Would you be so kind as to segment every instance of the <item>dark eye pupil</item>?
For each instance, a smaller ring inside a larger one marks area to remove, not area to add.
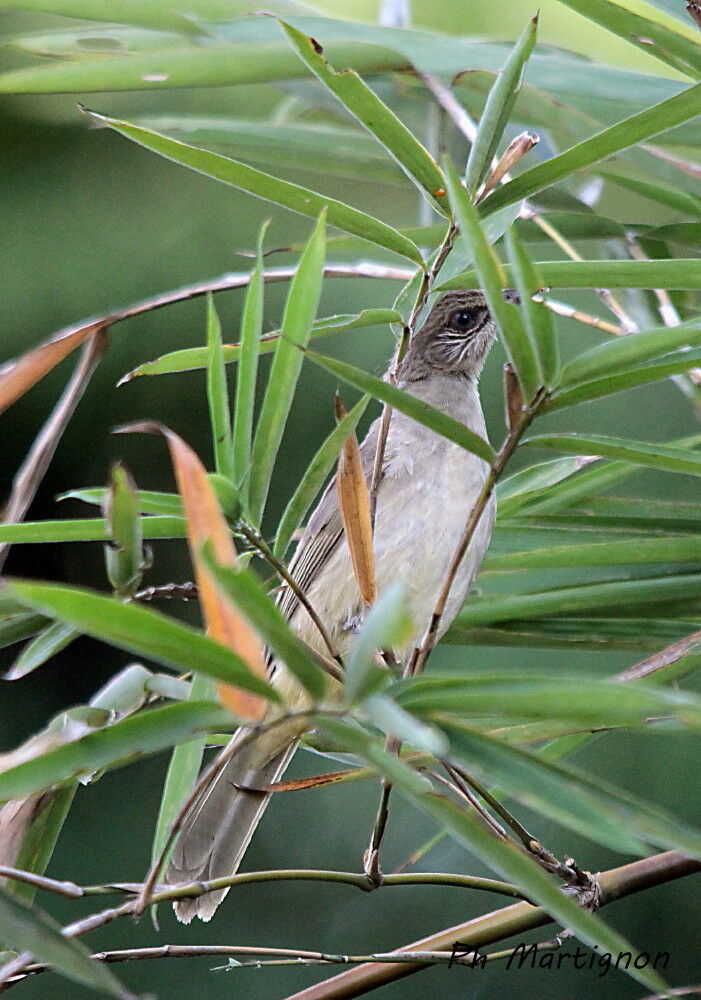
[[[450,318],[450,325],[459,330],[466,331],[470,329],[474,322],[474,316],[472,312],[467,310],[458,310],[453,313]]]

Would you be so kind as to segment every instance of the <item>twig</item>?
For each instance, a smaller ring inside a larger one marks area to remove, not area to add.
[[[278,576],[287,584],[316,627],[332,658],[338,665],[342,665],[340,654],[325,625],[315,610],[306,594],[293,578],[285,564],[277,558],[261,534],[251,527],[243,522],[238,522],[234,528],[240,534],[256,549],[275,571]],[[338,669],[334,672],[334,676],[339,682],[343,680],[342,670]]]
[[[451,927],[397,950],[399,952],[453,951],[456,941],[460,943],[461,953],[469,949],[480,949],[486,945],[550,924],[554,920],[542,909],[522,902]],[[600,880],[603,892],[602,905],[624,897],[701,871],[701,862],[687,858],[677,852],[666,852],[600,874]],[[349,1000],[428,967],[431,963],[417,965],[409,962],[399,965],[370,963],[340,974],[287,997],[286,1000]]]
[[[190,580],[179,584],[171,583],[151,586],[138,591],[133,596],[132,601],[148,601],[162,599],[178,599],[186,601],[198,600],[198,592],[196,584]]]
[[[31,872],[0,864],[0,878],[22,882],[67,898],[82,898],[85,894],[84,889],[75,883],[68,881],[59,881]]]
[[[89,383],[90,379],[107,347],[108,339],[106,327],[95,333],[85,345],[72,375],[52,412],[37,436],[21,467],[15,475],[10,496],[2,514],[2,524],[15,524],[21,521],[30,505],[53,457],[61,437]],[[0,572],[9,553],[11,543],[0,544]]]
[[[434,774],[437,780],[441,781],[450,787],[479,814],[492,832],[502,839],[507,839],[506,831],[490,814],[471,790],[462,773],[446,761],[441,761],[452,781],[448,781],[438,774]]]

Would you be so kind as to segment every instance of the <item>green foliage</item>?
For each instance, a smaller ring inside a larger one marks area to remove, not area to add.
[[[165,849],[173,821],[194,785],[207,741],[237,722],[215,699],[215,679],[272,702],[277,713],[300,708],[353,767],[369,768],[475,855],[592,948],[616,952],[633,947],[551,878],[564,872],[501,804],[504,797],[537,813],[540,835],[551,823],[617,852],[645,855],[650,849],[675,849],[701,858],[700,832],[639,796],[560,760],[602,730],[666,733],[700,729],[701,701],[677,685],[701,666],[701,503],[609,493],[637,470],[676,474],[681,484],[701,475],[699,437],[658,443],[654,419],[636,408],[635,439],[586,431],[564,410],[672,377],[698,407],[701,336],[697,314],[701,264],[696,255],[701,202],[695,189],[700,84],[586,62],[574,53],[535,46],[535,18],[512,47],[460,37],[306,16],[291,1],[276,5],[280,18],[236,17],[225,0],[195,0],[190,4],[114,2],[99,10],[84,0],[0,4],[80,20],[63,30],[24,32],[15,45],[53,60],[0,73],[0,91],[10,94],[143,90],[143,121],[89,111],[90,119],[153,154],[315,222],[310,235],[280,248],[296,257],[280,329],[265,330],[264,285],[270,277],[261,226],[239,330],[231,339],[214,303],[217,282],[207,285],[206,346],[187,347],[139,364],[123,381],[204,368],[214,462],[209,481],[241,549],[236,565],[222,566],[207,545],[203,562],[223,601],[228,601],[297,680],[303,702],[289,705],[246,659],[197,628],[141,605],[138,591],[149,558],[143,540],[187,537],[180,496],[136,487],[119,465],[107,487],[79,488],[62,495],[103,509],[103,516],[0,524],[0,543],[106,542],[106,593],[73,585],[10,579],[0,592],[0,646],[23,643],[5,677],[16,680],[46,663],[82,633],[192,677],[191,685],[136,667],[127,707],[100,702],[69,710],[2,760],[0,801],[45,794],[48,806],[28,831],[18,858],[32,871],[44,871],[79,781],[172,748],[151,850],[154,864]],[[392,659],[411,631],[401,580],[365,609],[339,684],[332,652],[316,654],[289,628],[274,593],[287,571],[281,561],[371,399],[403,413],[488,463],[499,501],[496,527],[475,587],[445,636],[455,646],[515,647],[524,658],[520,668],[423,674]],[[498,446],[363,366],[309,350],[310,339],[392,323],[412,334],[432,297],[445,289],[482,287],[524,395],[517,422]],[[323,441],[297,484],[285,483],[285,505],[270,547],[266,540],[270,488],[287,442],[301,431],[289,415],[307,361],[365,394]],[[646,3],[562,1],[693,81],[701,68],[694,29]],[[0,889],[0,939],[73,979],[115,996],[130,995],[42,912]],[[547,300],[568,289],[617,290],[613,316],[598,324],[599,343],[567,344]],[[324,274],[335,270],[402,282],[393,308],[369,308],[354,299],[351,313],[317,318]],[[264,84],[271,114],[254,119],[159,103],[163,90]],[[409,225],[399,209],[388,222],[325,192],[339,174],[392,184],[393,197],[421,198],[420,225]],[[651,653],[627,675],[604,679],[594,671],[530,669],[529,649]],[[435,75],[457,75],[450,97],[479,120],[466,163],[462,139],[447,114],[441,141],[451,149],[439,166],[423,120],[434,111]],[[489,167],[516,128],[541,129],[544,148],[478,201]],[[435,777],[441,763],[476,782],[469,787],[512,831],[502,838],[471,805],[459,782],[452,798]],[[282,176],[301,166],[323,176],[319,192]],[[629,973],[657,993],[666,987],[655,973],[630,967]],[[119,43],[120,54],[85,55],[80,43]],[[533,463],[531,448],[564,451],[565,457]],[[614,203],[621,191],[635,195],[622,214]],[[226,364],[237,364],[232,408]],[[274,162],[272,175],[243,161]],[[79,19],[103,21],[99,36]],[[268,561],[263,582],[253,557]],[[504,300],[515,285],[521,305]]]

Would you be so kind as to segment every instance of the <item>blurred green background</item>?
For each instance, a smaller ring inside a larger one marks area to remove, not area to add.
[[[0,214],[3,237],[0,338],[2,360],[21,352],[63,325],[184,283],[249,266],[236,252],[252,249],[262,219],[273,217],[268,246],[284,245],[309,233],[310,223],[149,155],[114,134],[92,130],[76,109],[75,96],[11,97],[1,103]],[[170,349],[203,342],[204,304],[200,299],[139,317],[113,328],[110,349],[59,448],[29,516],[47,518],[79,513],[78,505],[54,503],[55,494],[70,488],[103,483],[113,460],[123,458],[142,488],[173,488],[164,447],[155,439],[112,437],[112,426],[144,417],[161,419],[192,443],[212,467],[202,372],[139,380],[117,389],[114,384],[125,371]],[[356,952],[388,949],[501,904],[498,898],[434,888],[395,888],[366,896],[346,887],[280,884],[244,887],[230,894],[212,926],[179,927],[164,909],[158,935],[147,922],[114,924],[90,939],[95,949],[162,942],[230,942]],[[166,757],[162,756],[107,775],[78,796],[48,873],[82,882],[139,879],[146,868]],[[358,869],[373,818],[378,790],[371,784],[299,793],[274,801],[245,861],[247,868],[309,866]],[[629,734],[596,740],[576,762],[692,820],[698,813],[698,758],[690,736]],[[82,639],[32,677],[0,688],[0,751],[10,749],[63,707],[85,701],[125,660],[124,655]],[[495,966],[483,971],[434,969],[384,989],[386,998],[441,996],[635,997],[642,990],[616,971],[601,979],[589,971],[511,971]],[[325,975],[317,969],[209,972],[212,961],[122,965],[118,973],[133,989],[173,999],[282,996]],[[658,889],[608,908],[605,915],[644,951],[670,950],[669,980],[678,985],[698,978],[698,944],[689,939],[699,888],[688,882]],[[670,381],[550,417],[542,425],[663,441],[695,431],[692,408]],[[280,100],[272,85],[138,94],[85,95],[86,104],[116,116],[184,111],[260,116]],[[278,513],[315,448],[332,425],[333,380],[310,368],[304,371],[275,478],[270,512]],[[414,2],[413,24],[448,32],[513,39],[535,6],[523,0],[500,6],[484,0],[458,6],[449,0]],[[674,77],[673,72],[554,2],[543,0],[540,44],[563,44],[592,58]],[[8,492],[13,474],[68,375],[69,360],[3,416],[0,495]],[[16,546],[7,572],[103,587],[102,555],[99,545]],[[301,171],[285,175],[404,226],[418,223],[418,202],[407,188],[343,178],[335,183]],[[351,312],[370,306],[390,306],[399,286],[389,282],[334,279],[325,286],[320,313]],[[435,664],[554,666],[562,662],[560,652],[449,647],[438,651]],[[327,340],[325,349],[381,373],[393,345],[389,329],[373,329]],[[394,798],[384,866],[390,871],[434,831],[428,822]],[[533,831],[558,854],[573,854],[582,867],[599,870],[628,860],[527,815]],[[483,378],[482,397],[493,441],[502,433],[501,351],[495,347]],[[692,497],[696,479],[640,474],[625,485],[635,495]],[[160,542],[147,583],[190,578],[182,543]],[[445,868],[480,873],[481,866],[447,839],[421,863],[426,870]],[[567,666],[608,674],[635,661],[635,654],[567,653]],[[88,993],[53,976],[23,983],[16,995],[64,1000]],[[375,2],[327,0],[316,7],[336,16],[372,21],[377,14]],[[48,16],[2,13],[0,35],[7,36],[58,23]],[[567,321],[559,321],[564,353],[598,342],[598,333]],[[236,340],[241,291],[216,297],[227,340]],[[622,222],[635,216],[640,200],[619,191],[601,211]],[[286,287],[272,284],[266,292],[266,327],[277,326]],[[75,918],[85,906],[51,899],[47,905],[59,919]],[[329,767],[300,752],[290,774]],[[7,70],[27,61],[19,52],[0,48],[0,65]],[[582,292],[566,296],[575,305],[597,312],[596,296]],[[665,223],[665,209],[646,206],[648,220]],[[293,261],[282,253],[272,264]]]

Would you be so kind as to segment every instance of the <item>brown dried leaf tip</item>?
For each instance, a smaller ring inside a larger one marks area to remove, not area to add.
[[[355,433],[351,432],[347,438],[340,453],[337,468],[336,485],[342,521],[356,579],[361,594],[366,605],[372,604],[376,596],[376,581],[374,560],[370,497],[362,466],[359,447]],[[347,411],[338,393],[335,398],[335,408],[337,421],[343,419]]]

